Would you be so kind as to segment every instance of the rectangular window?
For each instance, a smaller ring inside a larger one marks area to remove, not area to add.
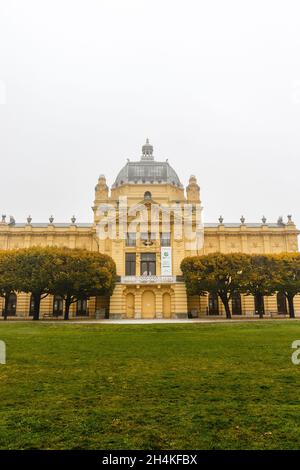
[[[77,301],[76,311],[76,315],[79,316],[86,316],[87,314],[87,300],[85,299],[81,299]]]
[[[129,164],[128,171],[128,175],[129,179],[134,180],[144,179],[165,180],[167,177],[167,165],[158,165],[157,162],[155,166],[151,165],[145,165],[141,166],[139,165]]]
[[[136,233],[132,232],[133,233],[127,233],[126,244],[126,246],[131,247],[135,247],[136,245]]]
[[[157,238],[157,235],[154,231],[153,233],[149,232],[141,232],[140,235],[141,242],[145,244],[153,244],[153,242],[155,242]]]
[[[136,274],[136,254],[134,253],[126,253],[125,256],[125,275],[128,276],[135,276]]]
[[[170,247],[171,245],[171,234],[167,232],[163,232],[165,233],[161,233],[161,246],[164,247]]]
[[[146,276],[156,275],[156,253],[142,253],[141,256],[141,275]]]
[[[140,235],[141,240],[144,241],[149,241],[150,237],[150,234],[147,232],[141,232]]]

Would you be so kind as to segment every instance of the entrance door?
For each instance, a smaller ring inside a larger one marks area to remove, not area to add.
[[[134,294],[132,293],[130,293],[126,295],[126,317],[129,318],[134,318],[135,302]]]
[[[155,296],[153,292],[151,291],[145,291],[142,296],[142,318],[154,318],[155,316]]]
[[[163,296],[163,318],[170,318],[171,316],[171,295],[168,293],[164,293]]]

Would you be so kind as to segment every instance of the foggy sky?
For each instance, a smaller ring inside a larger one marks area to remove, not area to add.
[[[149,136],[157,160],[168,158],[185,187],[191,174],[196,174],[201,190],[205,222],[215,222],[222,213],[225,222],[238,222],[242,214],[250,222],[259,222],[264,214],[270,222],[290,213],[300,227],[299,187],[300,151],[300,6],[298,1],[109,0],[54,0],[48,1],[0,0],[0,156],[1,160],[0,213],[13,214],[17,222],[24,222],[30,213],[34,222],[46,222],[52,213],[57,222],[69,221],[74,213],[80,222],[91,222],[94,190],[99,174],[104,173],[110,186],[127,158],[139,160],[143,142]]]

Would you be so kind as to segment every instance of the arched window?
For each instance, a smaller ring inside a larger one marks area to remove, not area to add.
[[[277,294],[277,308],[278,314],[287,314],[287,304],[286,297],[283,293],[279,292]]]
[[[144,200],[150,200],[152,197],[152,195],[150,191],[146,191],[144,194]]]
[[[87,304],[87,300],[85,299],[81,299],[77,301],[76,310],[76,315],[79,316],[86,316],[88,313]]]
[[[7,315],[10,316],[14,316],[16,315],[17,301],[17,296],[15,293],[11,293],[9,296],[8,301]]]
[[[242,308],[241,295],[238,293],[234,293],[232,296],[232,314],[235,315],[242,315]]]
[[[63,315],[63,300],[61,296],[59,295],[55,295],[53,299],[53,316],[59,316]]]
[[[208,314],[211,315],[219,315],[219,308],[218,295],[214,293],[210,293],[209,295],[208,302],[209,305],[208,310]]]

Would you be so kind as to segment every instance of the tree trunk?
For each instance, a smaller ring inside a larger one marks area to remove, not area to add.
[[[37,293],[39,294],[32,294],[34,302],[34,306],[33,319],[35,321],[39,320],[40,310],[41,298],[41,294]]]
[[[224,295],[220,295],[221,300],[224,306],[226,314],[226,318],[229,319],[231,319],[231,313],[230,309],[229,300],[226,294]]]
[[[288,294],[287,297],[289,310],[289,314],[290,318],[295,318],[294,301],[294,295],[290,294]]]
[[[65,305],[64,320],[69,320],[69,314],[71,302],[71,299],[67,297],[65,301]]]

